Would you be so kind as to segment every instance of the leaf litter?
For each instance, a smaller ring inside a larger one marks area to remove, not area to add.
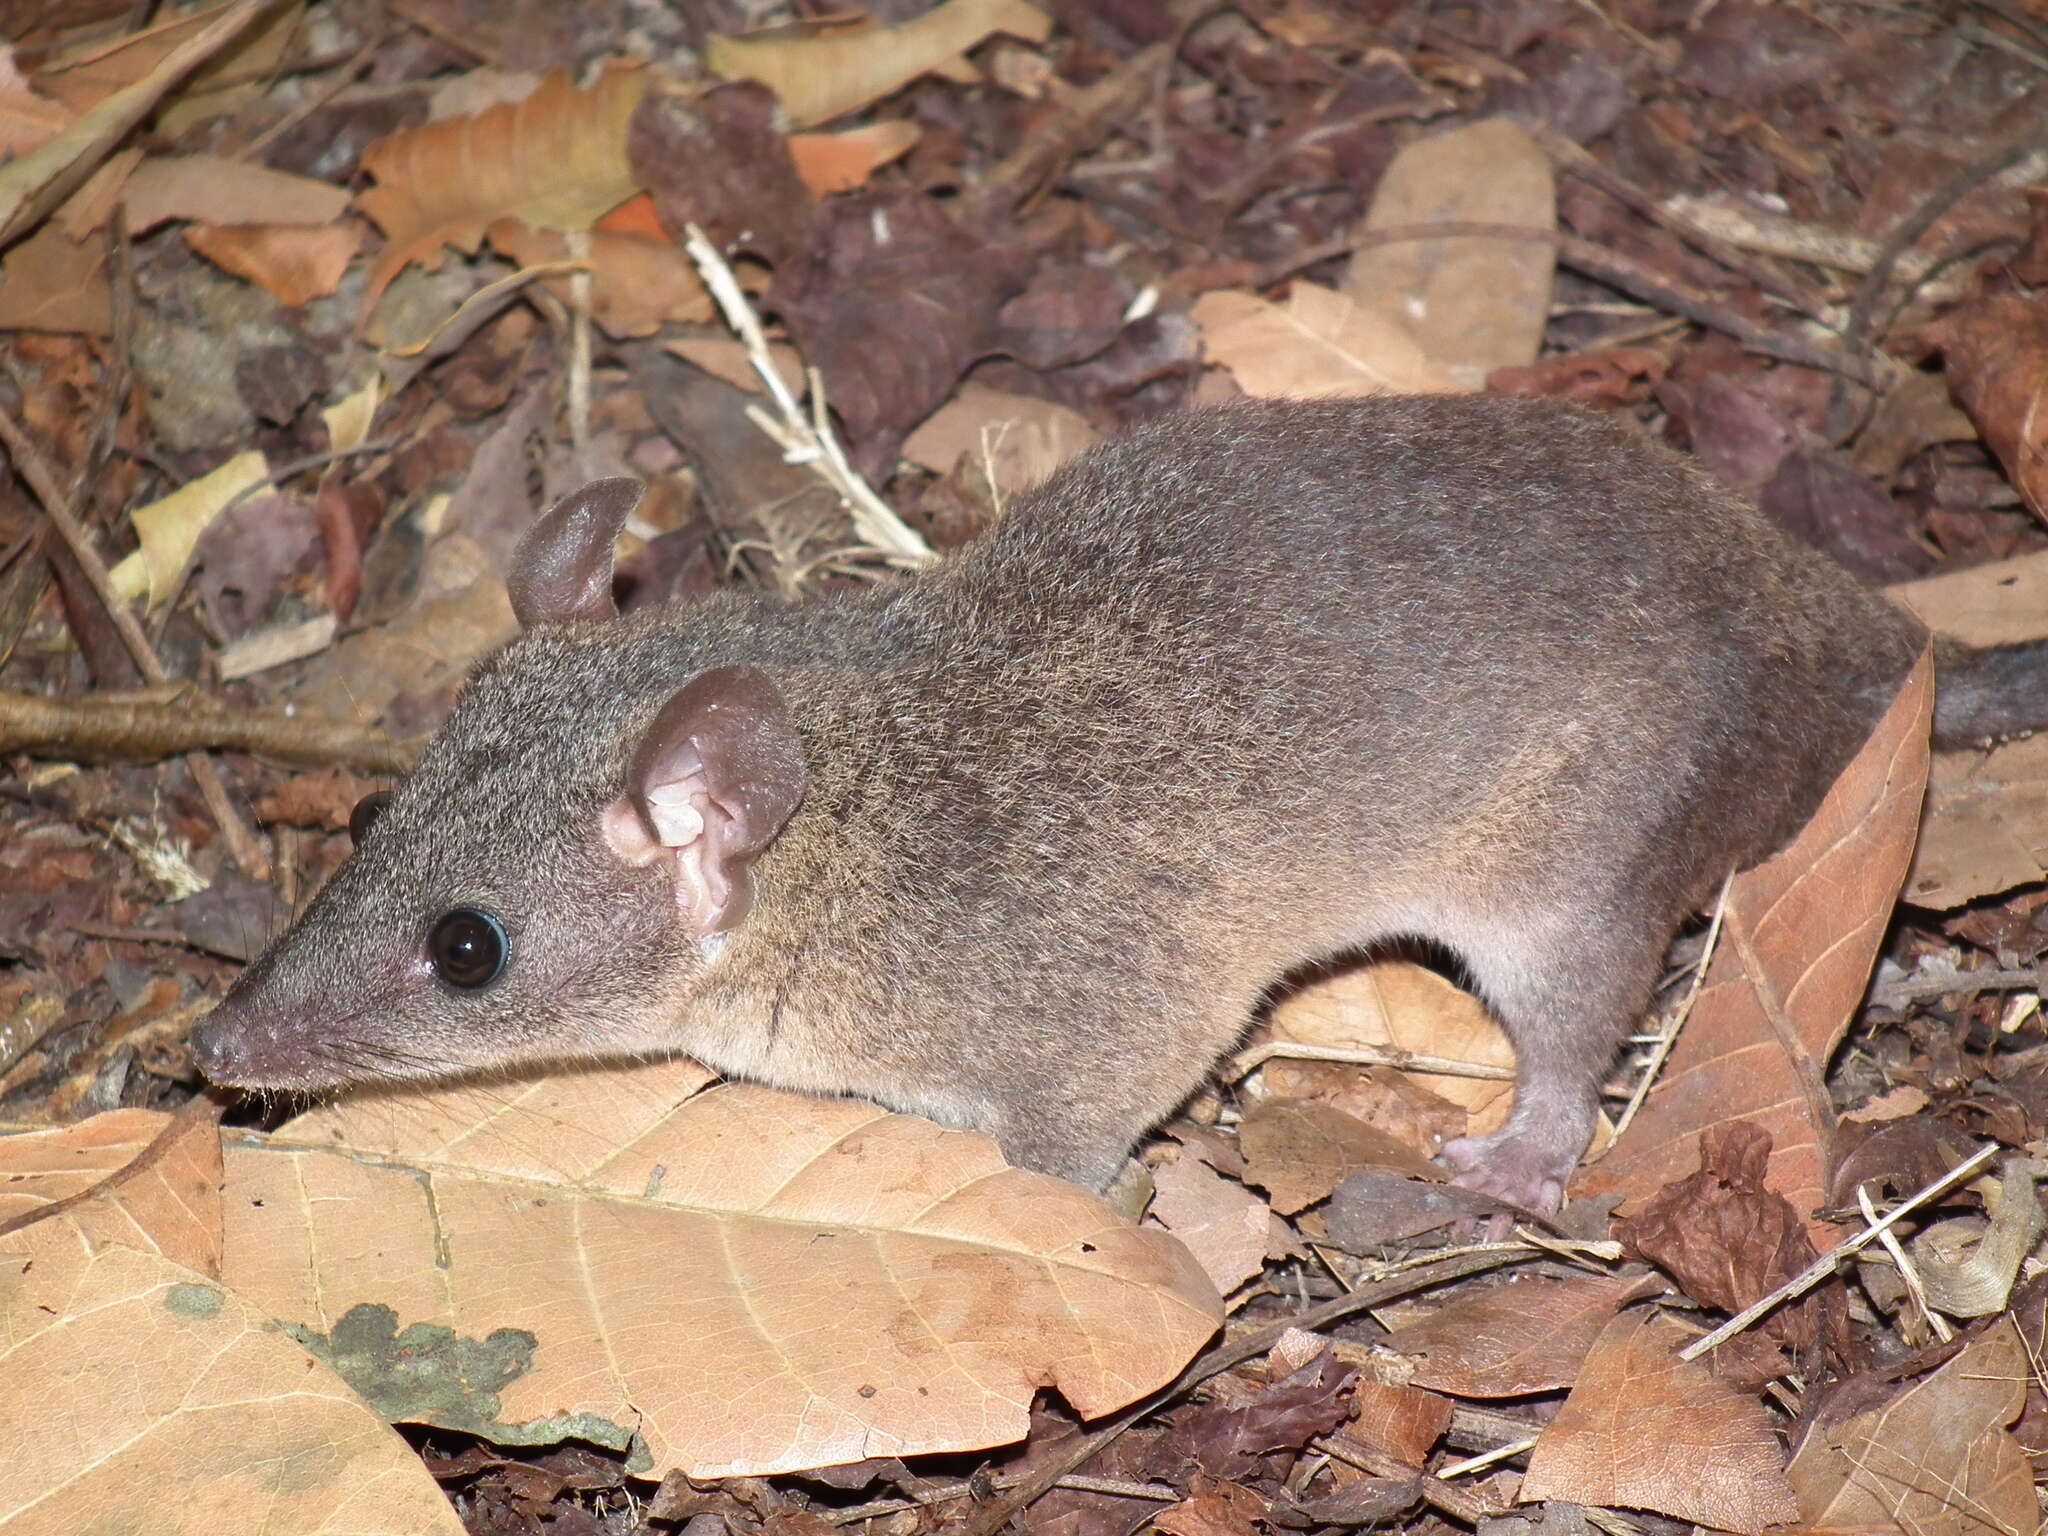
[[[1825,1256],[1982,1147],[2048,1141],[2048,1048],[2039,1004],[2048,771],[2036,740],[1922,762],[1925,697],[1907,697],[1798,843],[1730,888],[1710,953],[1683,939],[1654,1035],[1680,1026],[1640,1111],[1520,1247],[1466,1253],[1485,1208],[1438,1181],[1435,1146],[1498,1121],[1511,1053],[1440,954],[1301,981],[1230,1070],[1150,1147],[1116,1217],[959,1135],[868,1109],[702,1085],[687,1065],[357,1101],[286,1122],[244,1106],[226,1136],[197,1110],[185,1032],[263,936],[346,856],[346,809],[439,720],[464,670],[511,631],[504,561],[536,506],[596,473],[653,482],[623,549],[631,606],[738,584],[795,595],[888,576],[833,482],[761,431],[762,382],[681,242],[701,224],[768,329],[760,358],[802,420],[818,387],[845,458],[935,548],[965,543],[1065,455],[1115,429],[1204,399],[1397,387],[1564,394],[1636,418],[1856,570],[1885,581],[1935,628],[1980,643],[2048,634],[2039,413],[2047,153],[2036,71],[2048,34],[2020,8],[1981,6],[1964,25],[1873,7],[1381,6],[1039,8],[1016,0],[896,0],[853,22],[760,7],[597,4],[560,17],[451,0],[368,8],[309,4],[16,9],[0,76],[0,400],[12,473],[0,506],[0,1086],[8,1442],[39,1447],[0,1480],[0,1525],[151,1515],[157,1528],[456,1529],[818,1531],[1499,1529],[1519,1505],[1736,1530],[2033,1530],[2048,1414],[2033,1170],[2023,1159],[1950,1187],[1832,1271]],[[1694,1359],[1698,1330],[1758,1302],[1763,1320]],[[208,888],[173,905],[151,871],[172,856]]]

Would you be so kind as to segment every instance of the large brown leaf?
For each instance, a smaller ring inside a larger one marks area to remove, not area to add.
[[[365,149],[361,164],[379,183],[358,196],[357,205],[384,230],[389,242],[371,268],[365,302],[366,314],[394,276],[411,262],[438,268],[447,245],[474,254],[489,225],[503,218],[541,229],[584,230],[639,190],[626,155],[626,126],[648,83],[646,70],[611,67],[586,90],[578,90],[567,73],[550,74],[525,100],[391,134]]]
[[[807,1099],[735,1084],[697,1092],[708,1075],[688,1062],[554,1077],[534,1084],[360,1099],[228,1149],[227,1283],[350,1368],[350,1381],[395,1417],[470,1427],[502,1442],[579,1436],[622,1445],[637,1429],[657,1464],[704,1476],[759,1474],[917,1452],[980,1448],[1022,1437],[1033,1392],[1053,1386],[1084,1416],[1106,1413],[1170,1379],[1214,1331],[1221,1309],[1213,1288],[1173,1238],[1122,1224],[1097,1198],[1060,1181],[1006,1167],[990,1140],[850,1101]],[[422,1351],[463,1349],[487,1351],[499,1379],[455,1402],[400,1399]]]
[[[178,1117],[122,1110],[57,1130],[0,1139],[8,1218],[0,1227],[0,1457],[0,1529],[27,1532],[141,1531],[197,1536],[248,1528],[256,1510],[265,1529],[381,1536],[458,1536],[463,1527],[414,1454],[335,1375],[209,1274],[218,1260],[220,1147],[211,1110],[203,1101]]]
[[[1718,1379],[1705,1362],[1684,1362],[1677,1355],[1693,1333],[1668,1318],[1639,1312],[1616,1317],[1602,1332],[1564,1405],[1535,1446],[1518,1498],[1522,1501],[1559,1500],[1583,1505],[1639,1507],[1724,1531],[1752,1533],[1792,1519],[1798,1514],[1771,1421],[1753,1394]]]
[[[1697,1139],[1703,1129],[1737,1119],[1752,1119],[1773,1138],[1767,1182],[1807,1218],[1825,1202],[1834,1118],[1823,1079],[1828,1059],[1856,1011],[1912,854],[1929,759],[1932,665],[1924,655],[1877,729],[1791,845],[1731,883],[1720,944],[1683,1033],[1642,1112],[1606,1155],[1574,1179],[1573,1193],[1642,1199],[1699,1167]],[[1819,1228],[1815,1242],[1830,1246],[1832,1229]]]

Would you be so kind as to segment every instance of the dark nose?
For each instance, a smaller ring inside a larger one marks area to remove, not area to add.
[[[246,1064],[246,1026],[231,1005],[221,1005],[208,1015],[191,1039],[191,1052],[195,1064],[203,1075],[218,1083],[235,1083]]]

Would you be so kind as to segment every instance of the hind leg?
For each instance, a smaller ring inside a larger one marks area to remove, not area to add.
[[[1517,1072],[1512,1112],[1504,1127],[1485,1137],[1460,1137],[1445,1144],[1440,1157],[1458,1172],[1455,1181],[1541,1213],[1561,1206],[1567,1180],[1585,1151],[1597,1123],[1599,1085],[1621,1041],[1641,1016],[1650,998],[1664,951],[1663,935],[1625,934],[1641,915],[1617,906],[1598,914],[1608,922],[1553,930],[1537,941],[1496,933],[1461,948],[1467,964],[1516,1051]]]

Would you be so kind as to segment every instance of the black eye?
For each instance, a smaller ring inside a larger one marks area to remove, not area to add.
[[[437,976],[452,986],[466,990],[480,989],[495,981],[504,969],[509,949],[509,940],[499,920],[488,912],[471,908],[457,908],[441,916],[430,931],[427,943],[428,958]]]
[[[374,824],[392,798],[390,791],[377,791],[365,796],[357,802],[350,815],[349,832],[353,846],[360,847]]]

